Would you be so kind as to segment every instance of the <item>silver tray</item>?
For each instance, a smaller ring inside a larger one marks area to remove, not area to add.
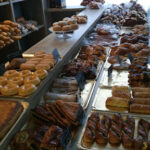
[[[126,150],[121,143],[118,147],[112,147],[108,142],[107,145],[102,147],[102,146],[97,145],[95,141],[94,144],[89,148],[85,147],[82,142],[82,138],[84,134],[85,129],[87,124],[88,119],[87,119],[85,124],[81,132],[80,137],[77,143],[77,147],[80,149],[85,150],[97,150],[101,149],[106,150],[117,150],[115,149],[120,150]],[[138,121],[142,118],[148,121],[150,121],[150,116],[146,117],[142,116],[144,117],[140,116],[142,117],[135,116],[131,114],[129,115],[133,117],[134,117],[135,121],[135,127],[134,138],[138,137],[137,136],[137,131]],[[100,117],[105,114],[106,116],[106,114],[110,116],[111,117],[113,113],[109,113],[97,111],[98,112]],[[121,115],[124,119],[127,115],[128,114],[121,114]],[[93,109],[89,114],[88,118],[90,116],[93,111],[94,113]],[[149,136],[150,138],[150,135]]]

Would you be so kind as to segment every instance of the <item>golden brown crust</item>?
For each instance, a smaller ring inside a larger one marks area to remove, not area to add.
[[[2,139],[11,127],[16,121],[22,112],[23,111],[23,107],[20,102],[16,101],[14,101],[4,100],[6,101],[0,100],[0,116],[1,120],[0,125],[0,139]]]
[[[130,107],[130,112],[135,113],[141,113],[146,114],[150,114],[150,105],[134,104],[131,104]]]

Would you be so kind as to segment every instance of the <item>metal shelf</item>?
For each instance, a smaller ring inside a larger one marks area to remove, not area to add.
[[[12,3],[16,3],[26,1],[24,0],[12,0]]]
[[[37,30],[30,31],[26,33],[21,35],[22,39],[23,38],[33,33],[34,32],[39,31],[39,28],[40,30],[43,26],[44,28],[44,25],[39,25],[35,28],[37,28]]]

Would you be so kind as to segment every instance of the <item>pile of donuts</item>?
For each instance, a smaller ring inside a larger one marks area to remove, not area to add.
[[[70,18],[76,19],[78,24],[83,24],[87,23],[87,19],[88,19],[87,15],[74,15]]]
[[[48,75],[48,72],[46,70],[42,69],[39,69],[34,72],[32,72],[29,70],[15,71],[17,70],[8,70],[2,75],[4,76],[0,76],[0,94],[4,96],[12,96],[17,95],[23,97],[25,97],[31,95],[33,93],[34,93],[41,81],[42,80]]]
[[[0,49],[4,48],[5,46],[10,44],[13,43],[14,43],[14,41],[22,39],[21,38],[20,34],[21,32],[19,28],[18,29],[18,24],[13,22],[9,20],[6,20],[1,23],[0,24]]]
[[[29,59],[24,63],[23,62],[20,66],[20,70],[29,70],[33,71],[41,69],[47,70],[47,71],[53,68],[55,64],[55,60],[53,55],[51,53],[47,54],[45,51],[41,50],[41,51],[34,53],[34,57],[33,57]]]
[[[53,23],[53,28],[52,26],[53,30],[54,31],[62,31],[67,32],[65,31],[70,31],[78,29],[78,27],[77,20],[75,18],[71,18],[67,17],[65,18],[61,21],[60,21]]]

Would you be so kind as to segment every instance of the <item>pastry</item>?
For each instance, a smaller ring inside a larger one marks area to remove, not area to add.
[[[2,140],[9,130],[17,120],[21,113],[22,113],[23,109],[23,107],[20,102],[16,101],[2,100],[0,102],[0,116],[1,120],[0,125],[0,139]]]
[[[28,96],[34,93],[37,88],[34,84],[28,83],[29,84],[25,84],[19,87],[18,91],[18,95],[21,96]]]
[[[133,113],[138,113],[149,114],[150,112],[150,105],[134,104],[131,104],[130,107],[130,112]]]
[[[119,107],[127,107],[128,109],[128,105],[129,99],[116,97],[112,96],[114,97],[108,97],[106,101],[106,106],[110,106]]]
[[[41,80],[42,80],[48,76],[48,72],[46,70],[42,69],[38,70],[35,71],[35,75],[39,77],[40,79]]]
[[[39,85],[40,84],[40,80],[38,76],[32,75],[28,76],[24,79],[24,84],[30,84]]]
[[[13,84],[15,84],[19,86],[23,84],[23,79],[20,75],[20,77],[13,77],[8,80],[8,83]]]
[[[20,65],[20,69],[23,70],[29,70],[34,71],[35,69],[35,64],[31,64],[23,63]]]
[[[53,26],[53,30],[56,31],[61,31],[62,29],[62,27],[58,25],[54,25],[56,26]]]
[[[9,78],[15,77],[20,75],[19,72],[18,72],[15,70],[9,70],[4,73],[4,77]]]
[[[70,25],[65,25],[62,27],[62,31],[71,31],[72,30],[72,26]]]
[[[3,76],[0,76],[0,85],[3,86],[7,84],[7,78]]]
[[[9,84],[7,84],[1,88],[1,94],[5,96],[10,96],[18,94],[18,90],[19,86],[15,84],[7,83]]]

